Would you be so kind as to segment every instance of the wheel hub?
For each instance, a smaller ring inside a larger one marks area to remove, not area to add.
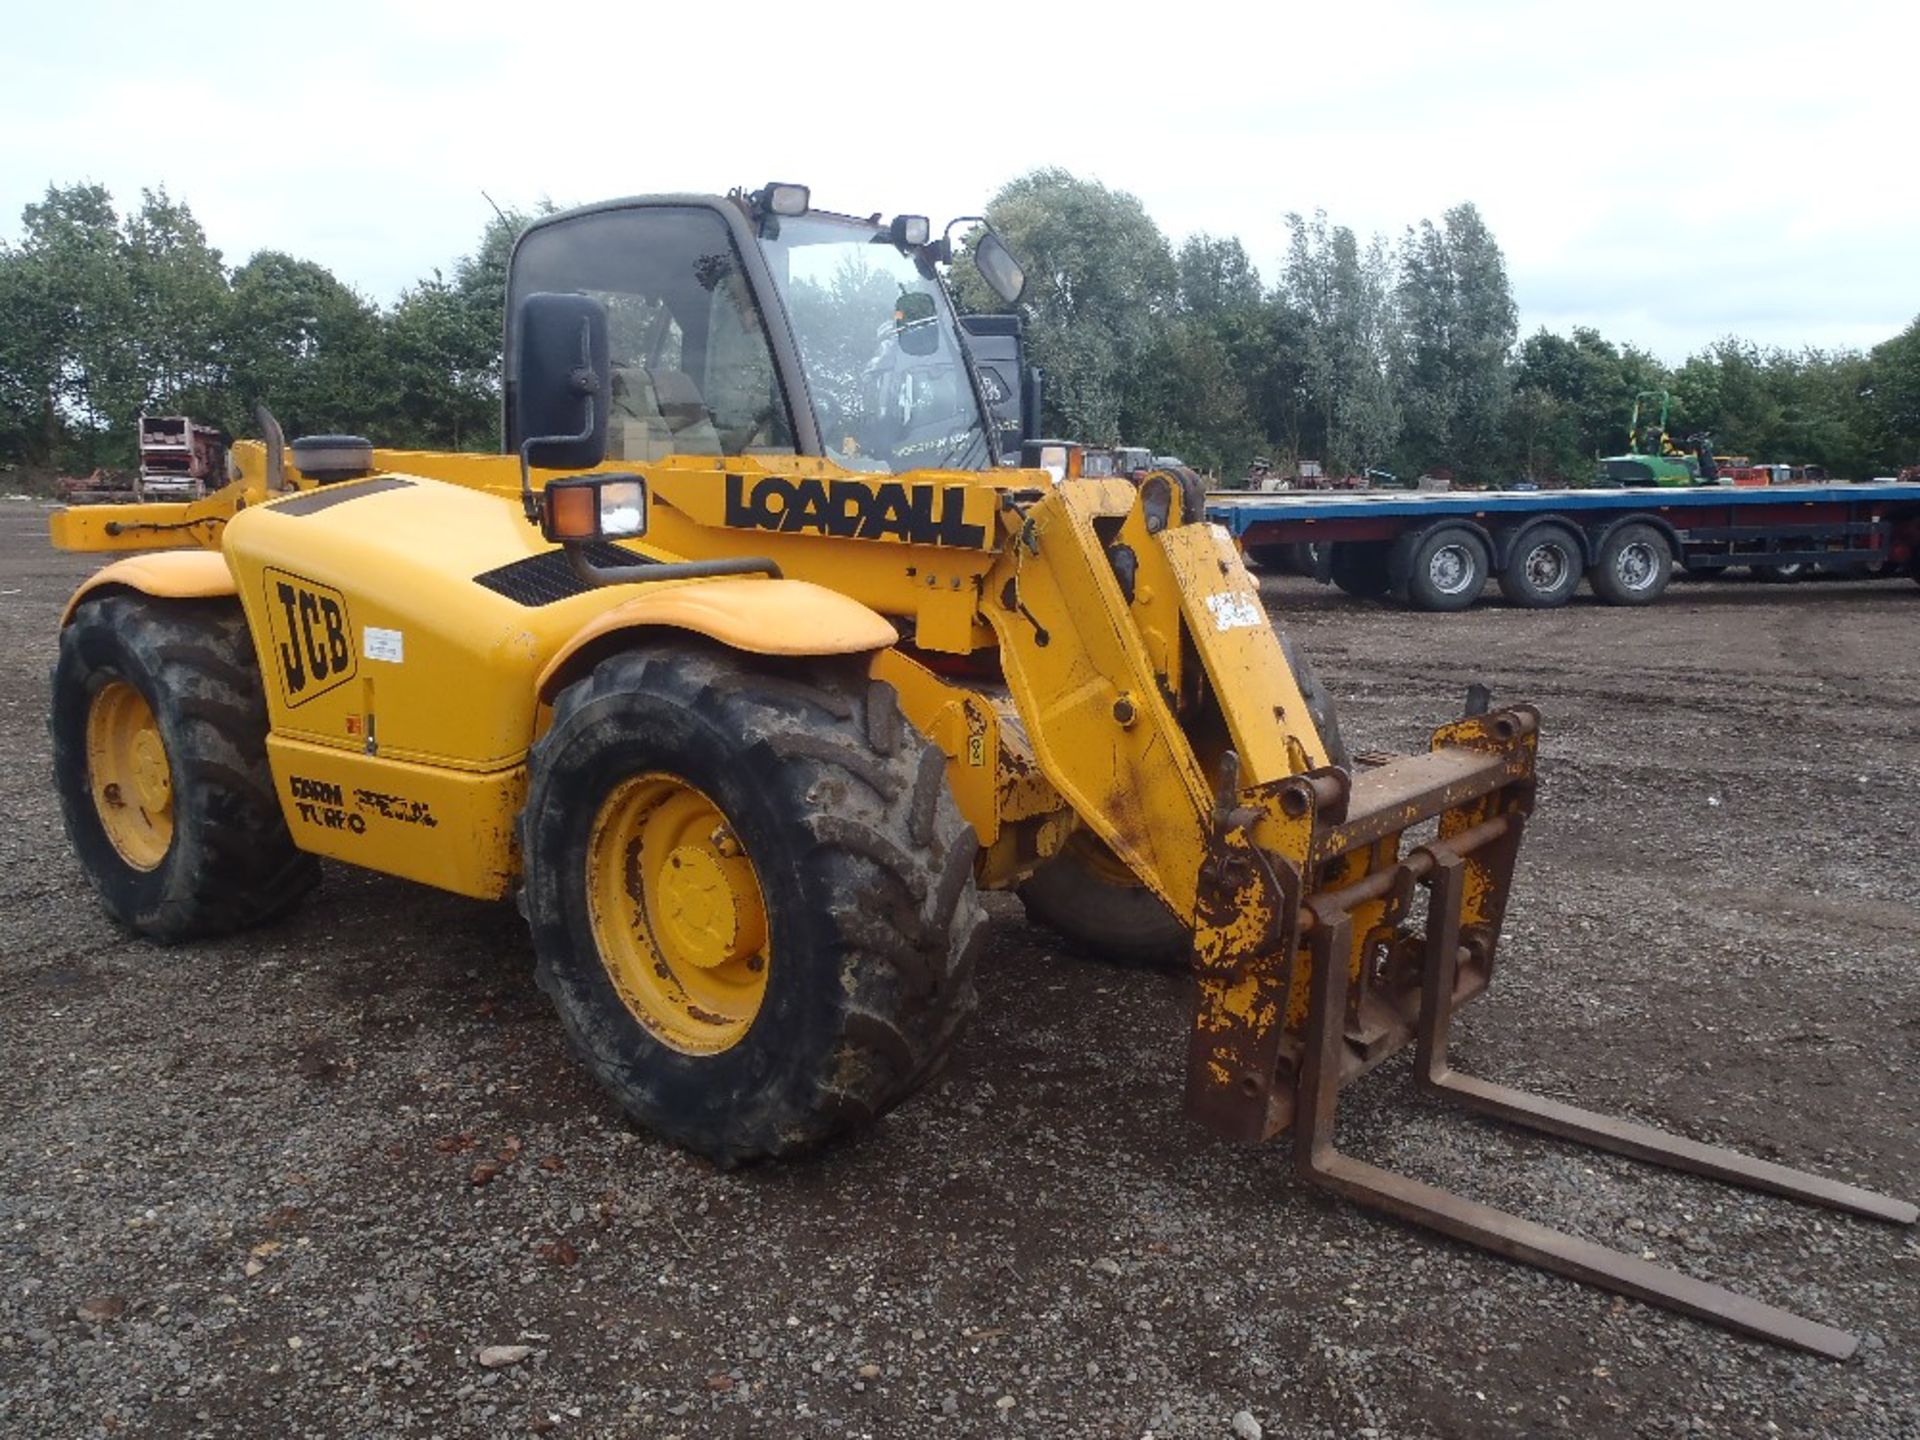
[[[1472,559],[1461,545],[1448,545],[1436,551],[1429,561],[1429,577],[1436,589],[1446,594],[1457,594],[1467,586],[1475,568]]]
[[[1656,569],[1654,557],[1650,548],[1644,544],[1634,543],[1622,548],[1615,566],[1616,574],[1624,585],[1635,590],[1644,589],[1651,583]]]
[[[1554,590],[1563,582],[1567,569],[1567,558],[1562,548],[1556,545],[1543,543],[1536,546],[1528,553],[1523,568],[1528,582],[1533,588],[1544,591]]]
[[[592,930],[602,964],[630,1014],[663,1043],[686,1054],[711,1055],[730,1048],[745,1035],[765,999],[769,967],[768,924],[758,877],[722,812],[703,792],[672,775],[644,774],[619,781],[601,804],[588,839],[585,880]]]
[[[164,746],[156,729],[148,728],[138,731],[132,742],[132,765],[135,786],[142,808],[156,812],[166,810],[171,804],[171,777]]]
[[[164,741],[154,711],[142,693],[124,680],[112,680],[93,695],[87,714],[86,741],[89,783],[97,816],[110,843],[123,860],[138,871],[157,869],[170,849],[174,831],[172,775]]]
[[[764,943],[764,916],[759,914],[757,890],[750,867],[742,857],[724,857],[704,843],[676,846],[659,881],[659,918],[665,939],[694,965],[705,970],[747,957]]]

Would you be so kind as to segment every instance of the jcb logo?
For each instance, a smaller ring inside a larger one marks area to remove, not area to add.
[[[356,669],[356,656],[345,598],[337,590],[270,568],[264,574],[269,622],[285,700],[289,707],[297,707],[351,679]]]

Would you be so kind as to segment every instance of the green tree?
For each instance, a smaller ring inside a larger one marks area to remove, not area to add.
[[[1507,363],[1517,334],[1517,315],[1501,251],[1475,207],[1469,203],[1448,209],[1439,228],[1428,221],[1409,231],[1400,248],[1396,292],[1399,330],[1393,352],[1396,392],[1405,423],[1400,446],[1409,468],[1445,467],[1470,478],[1491,479],[1498,467],[1502,421],[1511,386]]]
[[[1330,472],[1365,469],[1386,459],[1400,433],[1401,418],[1388,373],[1388,358],[1394,320],[1390,291],[1391,255],[1378,236],[1363,252],[1350,228],[1330,225],[1324,210],[1308,221],[1296,213],[1286,217],[1291,236],[1281,286],[1281,301],[1304,321],[1301,369],[1304,393],[1300,439],[1304,446],[1318,449]]]
[[[378,418],[395,445],[490,451],[501,444],[502,344],[508,258],[513,244],[529,220],[518,212],[506,212],[487,222],[474,251],[455,262],[450,282],[438,270],[403,293],[385,321],[382,347],[393,383],[392,398]]]
[[[23,236],[16,253],[23,299],[38,326],[31,342],[43,348],[49,387],[41,408],[58,430],[47,446],[51,460],[87,466],[129,458],[126,441],[146,394],[136,330],[138,307],[126,242],[109,192],[99,184],[49,188],[43,201],[25,206],[22,215]]]
[[[1862,387],[1864,407],[1878,433],[1879,469],[1890,471],[1920,462],[1920,318],[1916,318],[1903,332],[1871,350]]]
[[[1047,375],[1046,428],[1096,444],[1124,439],[1153,444],[1158,413],[1151,399],[1159,388],[1148,367],[1172,310],[1178,280],[1169,244],[1135,197],[1055,168],[1034,171],[1004,185],[987,207],[988,218],[1022,261],[1029,281],[1022,303],[1030,359],[1046,368]],[[965,304],[977,310],[1000,309],[968,265],[956,265],[953,276]]]
[[[224,351],[227,361],[224,390],[215,415],[231,434],[252,431],[256,405],[266,404],[289,434],[365,431],[390,400],[394,388],[378,309],[319,265],[276,251],[261,251],[233,273]]]
[[[1580,462],[1626,451],[1633,398],[1641,390],[1668,388],[1672,378],[1653,356],[1631,346],[1617,347],[1591,327],[1576,327],[1568,338],[1541,330],[1523,342],[1510,379],[1515,391],[1532,389],[1564,404],[1571,416],[1577,437],[1559,457],[1568,474],[1589,474],[1592,466]]]
[[[128,216],[123,228],[123,249],[132,301],[129,336],[141,387],[140,409],[208,415],[217,407],[216,395],[221,383],[222,345],[230,296],[228,277],[220,252],[210,247],[204,231],[185,204],[173,201],[163,190],[142,192],[141,209]]]

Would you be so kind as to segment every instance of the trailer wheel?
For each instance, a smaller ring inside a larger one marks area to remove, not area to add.
[[[1343,541],[1333,543],[1331,548],[1330,577],[1335,586],[1354,598],[1378,598],[1389,593],[1392,588],[1390,565],[1391,544],[1383,541]]]
[[[1288,542],[1248,546],[1245,550],[1246,557],[1264,573],[1296,575],[1325,583],[1329,577],[1329,545],[1324,542]]]
[[[1488,576],[1491,561],[1484,542],[1470,530],[1456,525],[1440,525],[1430,530],[1410,534],[1395,543],[1390,571],[1398,597],[1423,611],[1446,612],[1465,610],[1479,598]]]
[[[944,757],[902,718],[892,687],[868,680],[863,657],[793,666],[760,665],[725,651],[683,644],[614,655],[558,696],[551,728],[535,747],[520,834],[525,869],[522,902],[534,936],[538,975],[585,1065],[636,1122],[723,1165],[797,1152],[872,1120],[916,1090],[943,1062],[973,1005],[972,939],[980,914],[973,871],[978,845],[947,789]]]
[[[1498,577],[1500,589],[1509,602],[1524,608],[1551,608],[1566,604],[1580,584],[1583,571],[1583,557],[1579,538],[1559,525],[1545,525],[1529,531],[1518,539]]]
[[[1635,522],[1617,527],[1604,541],[1588,577],[1594,591],[1606,603],[1624,606],[1645,605],[1659,598],[1670,580],[1674,560],[1666,538],[1654,526]]]
[[[227,933],[271,920],[291,910],[320,880],[318,861],[295,848],[276,795],[266,751],[267,706],[248,629],[238,605],[219,601],[154,600],[126,593],[83,602],[60,636],[49,720],[56,786],[70,840],[108,915],[133,930],[163,944]]]

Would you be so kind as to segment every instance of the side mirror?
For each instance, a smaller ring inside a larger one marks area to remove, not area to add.
[[[592,468],[604,459],[609,408],[610,370],[607,314],[603,303],[584,295],[541,292],[528,295],[520,307],[516,332],[516,430],[523,437],[522,462],[534,468],[559,470]]]
[[[979,272],[996,295],[1007,305],[1017,302],[1024,290],[1025,280],[1023,270],[1006,246],[991,229],[983,231],[973,248],[973,258]]]

